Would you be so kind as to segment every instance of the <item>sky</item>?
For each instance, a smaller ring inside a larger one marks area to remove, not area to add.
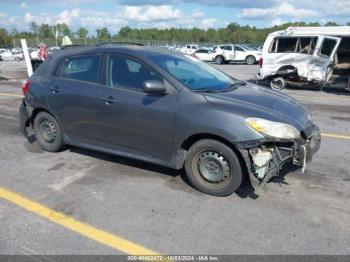
[[[106,27],[113,33],[117,33],[121,27],[127,26],[139,28],[165,28],[176,27],[187,28],[198,27],[203,29],[224,27],[233,21],[242,25],[255,26],[259,28],[272,26],[288,22],[302,21],[309,22],[317,22],[324,24],[329,21],[345,24],[350,21],[350,0],[257,0],[253,1],[237,0],[117,0],[53,0],[0,0],[0,26],[9,30],[14,29],[21,31],[30,29],[30,23],[34,20],[37,24],[46,23],[50,24],[67,23],[73,30],[84,26],[90,33],[94,33],[97,28]]]

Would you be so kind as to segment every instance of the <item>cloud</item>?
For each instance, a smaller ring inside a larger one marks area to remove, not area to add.
[[[213,27],[218,21],[217,19],[213,18],[205,18],[207,19],[203,19],[201,22],[201,26],[203,29],[207,29]]]
[[[313,10],[308,9],[296,8],[292,5],[286,2],[284,2],[279,6],[268,8],[251,8],[245,9],[244,8],[242,17],[246,18],[261,19],[265,19],[271,17],[281,17],[279,16],[298,18],[314,16],[318,15],[318,12]]]
[[[70,11],[66,10],[62,11],[58,16],[57,23],[64,23],[68,25],[70,25],[73,19],[78,19],[80,15],[80,10],[79,8],[75,8]]]
[[[288,23],[280,18],[277,18],[273,20],[272,21],[270,24],[270,26],[276,26],[281,25],[285,23]]]
[[[23,1],[20,5],[21,8],[23,9],[27,9],[27,4],[24,2]]]
[[[178,20],[182,15],[181,11],[179,9],[175,9],[171,6],[167,5],[162,5],[160,6],[128,6],[124,7],[122,11],[117,14],[117,18],[118,17],[127,21],[136,22],[161,21]]]

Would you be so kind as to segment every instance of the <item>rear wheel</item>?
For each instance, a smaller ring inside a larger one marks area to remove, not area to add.
[[[246,59],[246,64],[250,65],[254,65],[256,62],[256,58],[253,56],[248,56]]]
[[[193,186],[200,191],[215,196],[226,196],[231,194],[238,189],[242,182],[242,173],[240,163],[234,151],[226,145],[218,141],[207,139],[205,140],[201,140],[192,145],[187,155],[185,163],[185,169],[188,177]]]
[[[224,64],[225,61],[223,57],[221,56],[217,56],[215,59],[215,61],[216,63],[222,65],[220,64]]]
[[[51,152],[56,152],[60,151],[64,148],[63,135],[62,130],[56,119],[53,116],[46,112],[41,112],[34,118],[34,127],[36,138],[40,146],[45,150]]]
[[[270,87],[274,90],[279,91],[285,88],[286,84],[285,78],[284,80],[282,77],[278,77],[276,78],[271,80],[270,85]]]

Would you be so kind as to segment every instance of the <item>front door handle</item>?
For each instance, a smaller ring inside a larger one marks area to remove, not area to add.
[[[112,104],[116,102],[113,96],[109,96],[105,97],[102,97],[102,101],[105,102],[106,105]]]
[[[52,93],[59,93],[60,91],[59,87],[57,86],[53,86],[55,87],[51,87],[49,88]]]

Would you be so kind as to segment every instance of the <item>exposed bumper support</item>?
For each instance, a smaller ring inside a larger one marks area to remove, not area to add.
[[[277,176],[285,164],[292,163],[300,167],[304,171],[307,162],[311,161],[315,153],[319,150],[321,142],[320,129],[314,124],[311,131],[305,132],[303,132],[303,138],[297,141],[283,142],[263,141],[259,144],[247,143],[240,144],[240,151],[246,163],[251,182],[254,188],[265,185],[272,177]],[[249,145],[251,146],[242,147],[242,145]]]

